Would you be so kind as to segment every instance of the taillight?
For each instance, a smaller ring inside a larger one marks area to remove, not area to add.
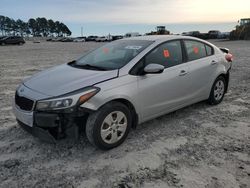
[[[233,55],[229,53],[225,55],[225,59],[229,62],[232,62],[233,60]]]

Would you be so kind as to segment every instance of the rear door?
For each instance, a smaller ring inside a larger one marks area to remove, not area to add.
[[[189,67],[189,74],[190,84],[188,96],[189,99],[195,101],[206,99],[209,95],[211,82],[213,81],[214,73],[218,64],[218,61],[215,55],[214,56],[214,51],[213,47],[209,45],[199,41],[193,40],[184,40],[184,44],[186,51],[187,59],[187,63]]]
[[[146,55],[139,64],[142,67],[139,69],[143,69],[146,65],[151,64],[162,64],[165,68],[163,72],[158,74],[149,74],[143,75],[138,77],[138,92],[140,104],[142,111],[142,117],[144,121],[160,115],[164,114],[172,109],[177,107],[185,102],[188,90],[187,84],[188,80],[187,78],[189,70],[187,64],[183,63],[183,55],[181,41],[177,40],[173,41],[170,41],[160,45]]]

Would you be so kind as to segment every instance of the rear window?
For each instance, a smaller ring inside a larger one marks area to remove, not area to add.
[[[187,53],[188,59],[190,61],[191,61],[202,58],[207,56],[206,47],[205,49],[205,44],[197,41],[187,40],[185,41],[184,41]]]
[[[213,48],[207,45],[205,45],[206,50],[207,54],[207,56],[213,55]]]

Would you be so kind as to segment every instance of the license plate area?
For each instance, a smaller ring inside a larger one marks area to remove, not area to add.
[[[31,127],[33,127],[33,112],[26,112],[22,110],[18,109],[18,107],[14,106],[14,113],[17,119],[23,123]]]

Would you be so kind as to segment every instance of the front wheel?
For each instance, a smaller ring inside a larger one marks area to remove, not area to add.
[[[102,107],[97,111],[92,114],[89,115],[86,125],[86,135],[90,143],[95,146],[99,148],[104,150],[111,149],[118,146],[123,143],[127,136],[131,127],[132,121],[131,114],[128,108],[124,104],[117,102],[112,102],[107,104]]]
[[[226,82],[223,76],[219,76],[215,81],[210,92],[210,96],[209,97],[208,102],[213,105],[217,105],[218,104],[223,100],[226,89]]]

